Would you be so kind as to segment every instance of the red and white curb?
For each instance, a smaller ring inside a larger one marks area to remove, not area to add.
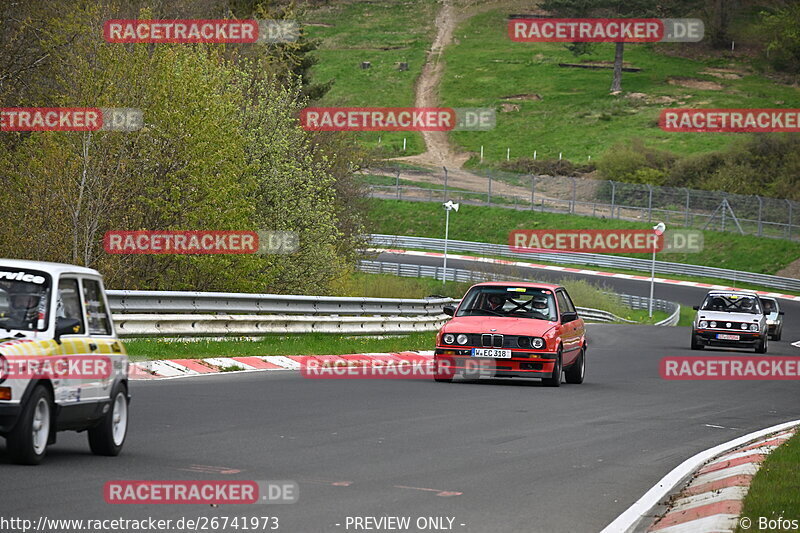
[[[600,533],[627,533],[641,530],[640,525],[652,521],[653,509],[662,502],[668,502],[668,511],[649,526],[647,533],[728,533],[736,531],[743,500],[747,493],[751,480],[768,454],[791,437],[797,430],[800,420],[796,420],[757,431],[702,452],[688,459],[669,473]]]
[[[383,365],[389,362],[393,364],[403,364],[430,360],[435,352],[431,351],[334,355],[300,356],[265,356],[225,357],[193,359],[156,360],[131,363],[129,367],[129,379],[136,380],[159,379],[171,379],[221,373],[256,371],[299,370],[304,362],[314,359],[320,363],[337,364],[359,363],[357,364]]]
[[[785,442],[794,434],[794,430],[789,430],[764,438],[745,447],[727,453],[709,462],[699,470],[691,481],[673,500],[668,511],[649,528],[647,532],[670,533],[679,533],[690,532],[703,533],[735,531],[738,525],[738,519],[741,513],[744,499],[749,489],[749,485],[761,464],[772,451]]]
[[[630,274],[616,273],[592,270],[507,260],[454,254],[448,253],[448,259],[521,267],[602,277],[644,281],[651,281],[650,277]],[[677,280],[655,277],[655,283],[710,289],[737,290],[736,288],[723,285],[717,285],[697,282]],[[390,249],[371,249],[370,251],[414,256],[443,257],[444,253],[436,252],[427,252],[410,250]],[[789,295],[780,293],[763,291],[755,291],[760,295],[789,300],[800,301],[800,296]]]

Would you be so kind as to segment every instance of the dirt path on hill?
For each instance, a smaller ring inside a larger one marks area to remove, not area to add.
[[[453,42],[453,33],[458,23],[469,17],[453,5],[453,0],[444,0],[443,5],[438,14],[435,21],[437,33],[430,49],[415,88],[415,107],[439,107],[438,89],[444,70],[444,65],[441,60],[444,48]],[[470,156],[466,153],[457,153],[449,140],[447,132],[437,132],[427,131],[421,132],[426,146],[426,152],[416,155],[397,158],[396,160],[427,166],[440,167],[445,166],[454,169],[459,169]]]

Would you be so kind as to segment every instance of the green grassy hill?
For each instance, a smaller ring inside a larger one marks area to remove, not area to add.
[[[668,133],[658,129],[657,118],[661,109],[671,107],[800,107],[800,88],[778,83],[754,71],[749,54],[722,52],[712,54],[700,43],[692,60],[675,53],[691,53],[690,45],[656,44],[625,46],[625,65],[643,69],[623,75],[623,95],[610,96],[611,71],[558,67],[559,62],[611,63],[614,49],[610,44],[599,45],[592,55],[576,58],[560,44],[511,42],[506,33],[507,15],[532,2],[482,2],[504,6],[477,13],[456,26],[453,43],[444,52],[446,68],[440,87],[441,105],[455,107],[494,107],[497,111],[497,128],[489,132],[454,132],[450,138],[463,150],[477,153],[483,144],[487,164],[503,161],[508,147],[512,157],[531,157],[535,149],[539,158],[557,158],[560,151],[565,159],[581,162],[596,158],[613,144],[637,138],[652,146],[683,154],[717,150],[730,144],[737,134]],[[313,75],[320,81],[336,78],[335,84],[322,105],[413,106],[413,88],[436,30],[433,24],[439,5],[432,0],[400,1],[377,0],[369,2],[340,1],[308,13],[307,21],[330,23],[332,27],[309,26],[310,35],[324,39]],[[424,150],[420,135],[414,133],[361,133],[364,144],[380,148],[385,156],[409,155]],[[410,70],[402,72],[395,67],[398,61],[408,61]],[[401,153],[402,138],[408,138],[408,151]],[[360,70],[361,61],[371,61],[371,69]]]

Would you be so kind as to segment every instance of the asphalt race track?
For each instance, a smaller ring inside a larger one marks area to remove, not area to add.
[[[664,356],[698,355],[689,349],[689,329],[642,326],[590,325],[586,383],[553,389],[541,387],[537,380],[504,380],[445,384],[416,380],[307,380],[292,372],[238,373],[183,379],[133,383],[129,435],[123,453],[117,459],[91,456],[84,434],[61,433],[41,467],[14,466],[0,451],[0,515],[37,519],[45,508],[48,518],[172,518],[206,516],[278,516],[283,532],[347,531],[347,517],[411,516],[411,531],[436,531],[413,526],[418,517],[453,517],[453,532],[598,532],[682,460],[706,448],[770,425],[800,418],[800,385],[793,381],[663,381],[659,376],[659,361]],[[200,506],[184,505],[106,505],[103,496],[104,482],[119,479],[211,479],[296,480],[300,486],[299,502],[292,505]],[[782,301],[786,315],[782,342],[770,342],[769,355],[800,356],[800,350],[789,343],[800,340],[800,303]],[[696,306],[706,291],[694,288],[656,285],[656,297]],[[648,295],[648,283],[610,278],[606,282],[620,293]],[[380,260],[439,264],[437,258],[384,256]],[[531,277],[546,280],[562,279],[566,274],[532,273]],[[699,354],[738,354],[734,351],[707,349]],[[471,268],[468,262],[448,261],[448,267]]]

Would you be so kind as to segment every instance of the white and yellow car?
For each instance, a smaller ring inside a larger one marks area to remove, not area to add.
[[[101,276],[96,270],[64,264],[0,259],[0,436],[5,437],[7,451],[16,463],[39,464],[44,457],[47,445],[55,442],[57,430],[87,431],[90,448],[95,454],[113,456],[119,454],[126,438],[130,397],[128,390],[128,360],[124,344],[117,339]]]

